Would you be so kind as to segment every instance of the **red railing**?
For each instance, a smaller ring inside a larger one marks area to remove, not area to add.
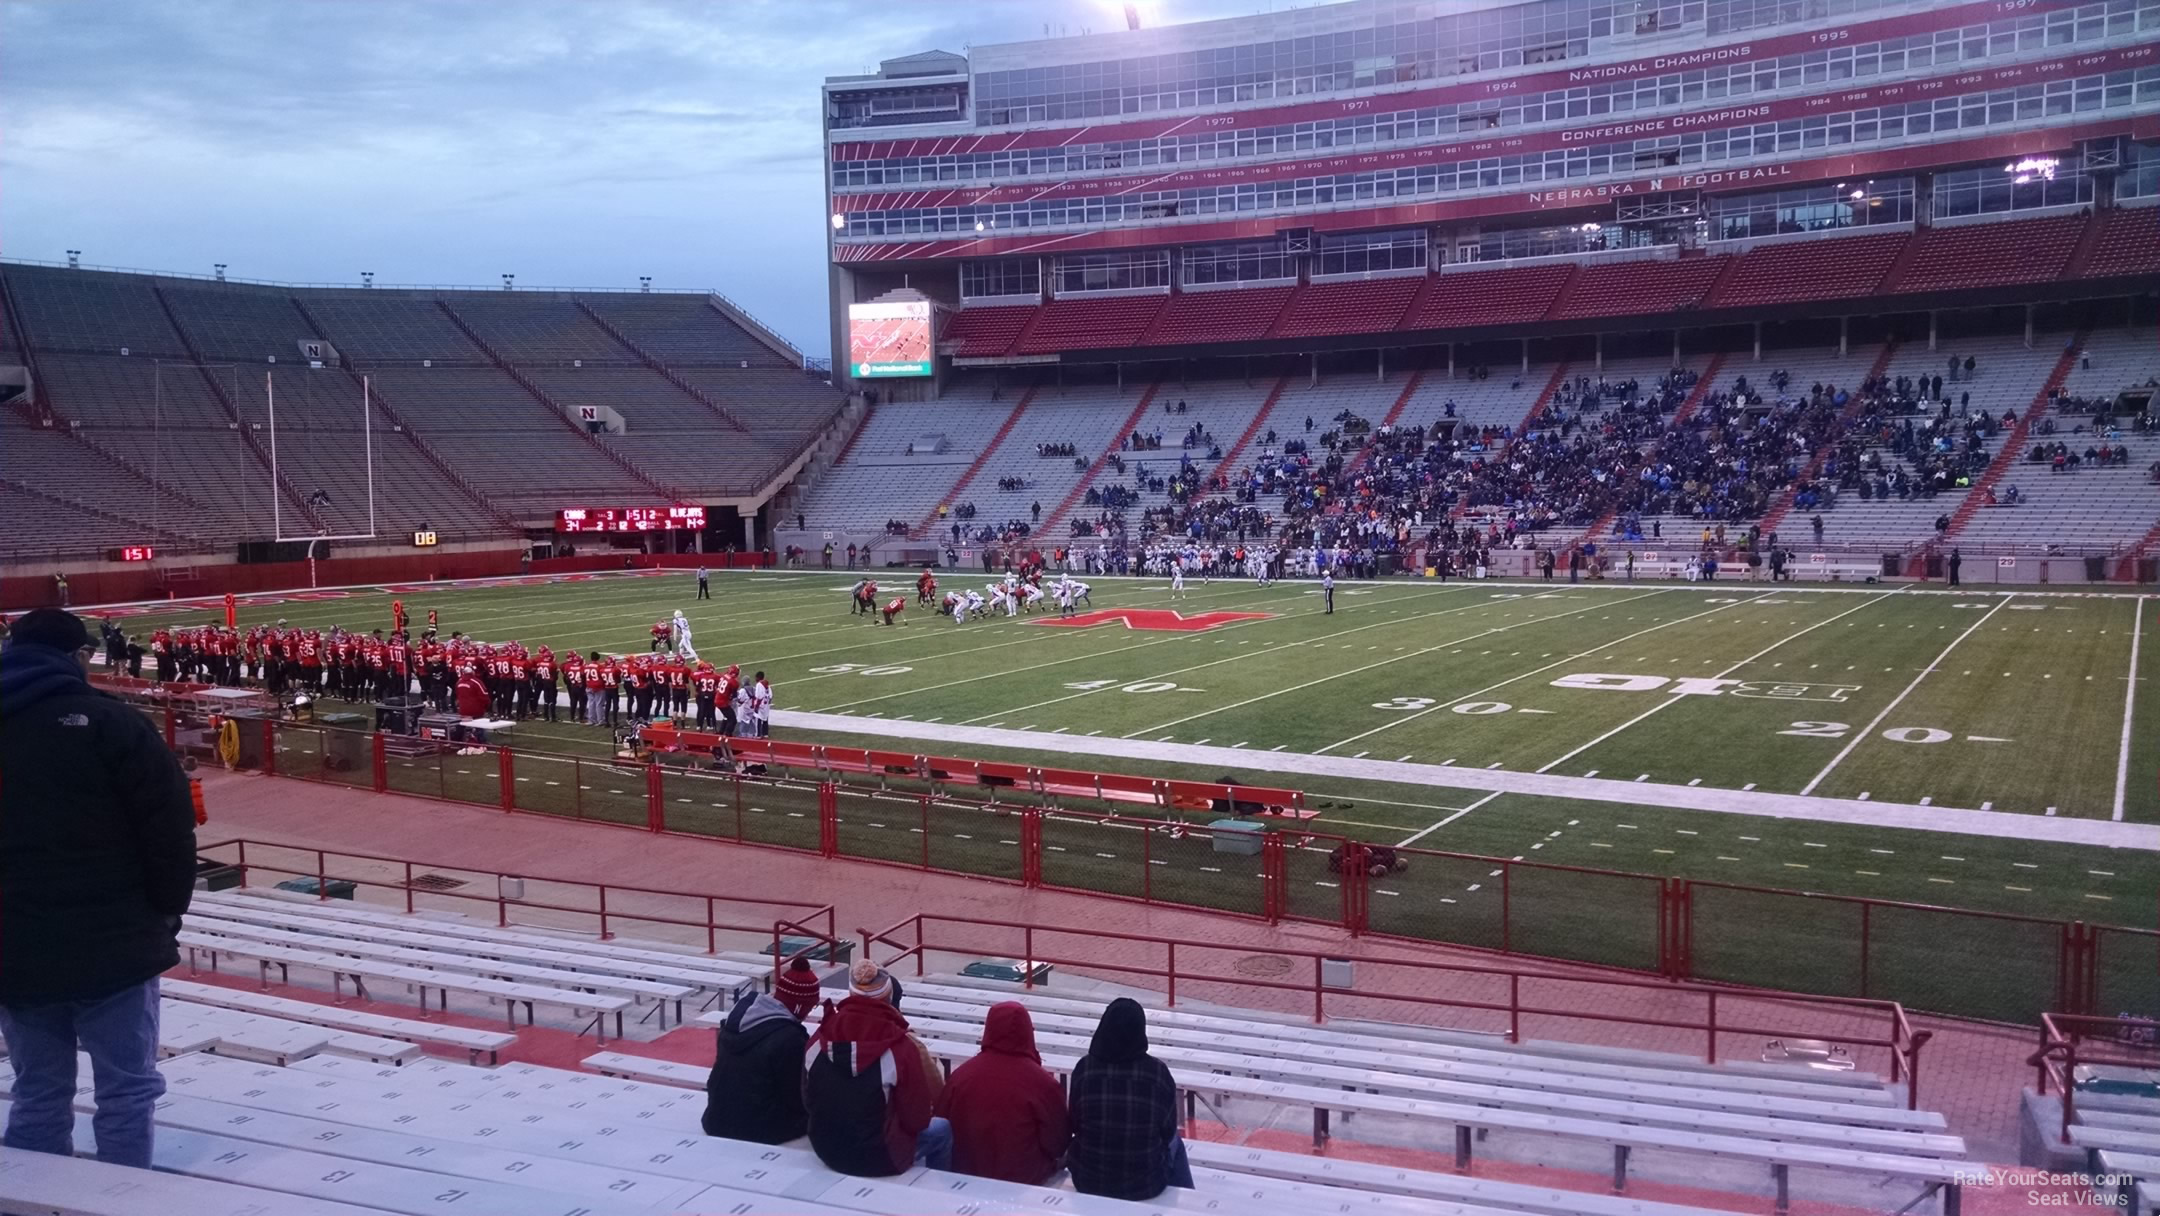
[[[1906,1007],[2007,1024],[2034,1025],[2042,1012],[2160,1012],[2160,928],[2112,926],[1636,874],[1360,842],[1304,830],[1304,819],[1243,814],[1244,832],[1181,815],[1302,803],[1299,792],[759,740],[733,740],[719,757],[691,751],[615,761],[489,746],[386,753],[395,739],[313,724],[242,720],[237,767],[446,801],[689,836],[1275,922],[1311,922],[1379,938],[1588,965],[1663,979],[1897,1001]],[[204,710],[168,703],[152,708],[181,750],[216,758]]]
[[[979,957],[986,953],[1016,960],[1023,986],[1033,988],[1038,965],[1062,966],[1159,982],[1171,1007],[1177,1004],[1179,982],[1310,996],[1313,1021],[1327,1021],[1329,1000],[1379,1003],[1392,1010],[1403,1006],[1476,1012],[1504,1019],[1507,1041],[1521,1042],[1525,1018],[1542,1018],[1677,1031],[1702,1038],[1705,1063],[1719,1062],[1721,1037],[1803,1039],[1886,1053],[1891,1081],[1907,1083],[1908,1106],[1917,1109],[1920,1055],[1932,1032],[1914,1029],[1903,1007],[1894,1001],[1752,992],[1646,979],[1566,975],[1410,958],[1330,954],[1271,945],[1259,947],[1146,934],[918,913],[880,931],[858,929],[865,956],[889,968],[913,960],[917,977],[926,973],[929,954]],[[1222,955],[1251,956],[1256,949],[1305,973],[1304,980],[1272,979],[1227,969],[1196,969],[1179,962]],[[1589,996],[1580,1006],[1563,1008],[1525,997],[1524,986],[1563,986]],[[1370,982],[1373,977],[1456,994],[1479,987],[1506,994],[1492,999],[1385,989]],[[1809,1025],[1760,1025],[1751,1018],[1799,1012],[1808,1016]],[[1347,974],[1331,982],[1328,972],[1336,966],[1368,976],[1353,989]],[[1879,1031],[1855,1033],[1842,1028],[1855,1021],[1880,1023]],[[1158,947],[1160,962],[1140,961],[1139,946]],[[1657,1014],[1676,1004],[1688,1005],[1695,1016]],[[1061,952],[1054,943],[1063,937],[1084,953]],[[1085,944],[1114,943],[1106,952],[1086,954]],[[879,944],[897,950],[890,958],[874,960]],[[1632,1005],[1648,1012],[1622,1012]]]
[[[2040,1048],[2025,1063],[2036,1068],[2036,1092],[2043,1097],[2052,1091],[2060,1093],[2059,1143],[2070,1144],[2069,1128],[2075,1121],[2075,1071],[2081,1062],[2114,1065],[2149,1071],[2160,1065],[2160,1023],[2150,1018],[2106,1017],[2048,1012],[2041,1016]]]
[[[777,945],[782,928],[831,942],[837,939],[834,907],[807,901],[728,895],[596,882],[528,872],[512,873],[456,864],[234,838],[198,847],[197,854],[218,861],[228,851],[244,888],[260,874],[313,879],[318,902],[330,899],[330,884],[344,882],[403,892],[404,911],[414,913],[416,896],[495,906],[498,928],[513,925],[513,910],[535,910],[595,917],[600,938],[611,938],[614,923],[664,925],[702,931],[707,954],[717,952],[721,933],[739,934],[758,942],[770,934]],[[462,891],[443,883],[416,884],[416,867],[420,876],[449,872],[478,877],[451,880],[460,885],[477,885],[480,890]],[[718,914],[722,907],[764,909],[767,914],[748,921],[722,920]],[[558,888],[566,897],[554,900],[528,891],[529,887]],[[677,908],[702,909],[702,915],[678,914]]]

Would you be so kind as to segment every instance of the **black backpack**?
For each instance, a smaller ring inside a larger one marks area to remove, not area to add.
[[[885,1139],[886,1101],[882,1065],[875,1065],[858,1073],[853,1066],[855,1044],[846,1042],[824,1044],[806,1071],[804,1086],[811,1144],[821,1160],[831,1169],[848,1175],[878,1177],[900,1173]]]

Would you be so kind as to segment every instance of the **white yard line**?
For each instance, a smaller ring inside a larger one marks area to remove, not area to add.
[[[1829,764],[1802,788],[1801,795],[1809,795],[1865,740],[1871,737],[1892,711],[1968,637],[1979,629],[2015,597],[2014,593],[2006,595],[1954,640],[1861,730],[1856,732]]]
[[[1416,832],[1399,842],[1397,848],[1413,844],[1427,835],[1449,824],[1501,796],[1504,791],[1494,791],[1449,815],[1445,818]]]
[[[776,727],[927,740],[950,746],[996,747],[1290,774],[1493,792],[1780,819],[2121,848],[2160,853],[2160,825],[1907,804],[1661,783],[1579,777],[1312,754],[1017,731],[775,710]]]
[[[1746,607],[1754,600],[1742,600],[1664,622],[1561,658],[1534,669],[1511,676],[1494,684],[1414,712],[1361,733],[1320,748],[1316,754],[1323,754],[1460,703],[1473,700],[1519,681],[1569,663],[1578,661],[1647,634],[1731,609]],[[1768,598],[1778,592],[1767,592],[1754,599]]]
[[[1535,770],[1539,773],[1544,773],[1601,744],[1684,699],[1679,696],[1668,696],[1665,700],[1644,712]],[[1851,614],[1876,605],[1898,593],[1892,591],[1812,625],[1781,639],[1753,655],[1716,673],[1713,678],[1723,678],[1806,634]]]
[[[2126,687],[2125,702],[2112,814],[2113,820],[2120,821],[2124,818],[2132,740],[2135,693],[2139,676],[2139,658],[2144,607],[2147,601],[2142,597],[2133,604],[2134,621]]]
[[[1187,722],[1233,710],[1289,693],[1302,693],[1317,685],[1465,644],[1514,629],[1540,624],[1595,610],[1605,605],[1591,605],[1505,626],[1497,626],[1463,637],[1443,642],[1294,685],[1284,687],[1230,704],[1219,706],[1128,733],[1127,738],[1139,737]],[[1635,598],[1646,598],[1663,592],[1651,592]]]

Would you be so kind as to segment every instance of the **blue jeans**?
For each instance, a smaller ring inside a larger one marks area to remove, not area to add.
[[[1168,1186],[1184,1189],[1196,1189],[1195,1183],[1186,1149],[1181,1137],[1173,1136],[1168,1152]]]
[[[154,1105],[166,1090],[158,1068],[159,981],[152,979],[104,998],[42,1005],[0,1007],[0,1023],[15,1072],[8,1123],[0,1144],[17,1149],[72,1156],[78,1047],[92,1058],[96,1107],[93,1125],[100,1162],[148,1169],[152,1163]]]
[[[951,1167],[953,1132],[949,1120],[941,1117],[933,1117],[918,1138],[916,1150],[916,1161],[932,1169],[948,1171]]]

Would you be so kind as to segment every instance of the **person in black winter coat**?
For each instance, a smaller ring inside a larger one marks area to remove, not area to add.
[[[191,899],[195,874],[193,805],[184,773],[147,717],[86,681],[92,640],[79,617],[43,608],[18,620],[0,659],[0,899],[0,1019],[15,1077],[4,1145],[14,1148],[71,1155],[78,1049],[92,1060],[97,1112],[93,1123],[100,1160],[144,1168],[151,1165],[153,1106],[165,1089],[157,1068],[158,975],[178,963],[176,932]]]
[[[807,1134],[807,1119],[801,1086],[808,1033],[792,1012],[771,995],[752,992],[736,1003],[719,1030],[716,1058],[706,1085],[708,1100],[701,1122],[706,1135],[777,1145]]]
[[[1130,998],[1118,998],[1106,1008],[1086,1055],[1073,1068],[1069,1089],[1071,1139],[1066,1161],[1077,1192],[1130,1200],[1150,1200],[1172,1185],[1191,1190],[1194,1184],[1184,1145],[1178,1134],[1178,1088],[1168,1068],[1148,1054],[1144,1008]]]

